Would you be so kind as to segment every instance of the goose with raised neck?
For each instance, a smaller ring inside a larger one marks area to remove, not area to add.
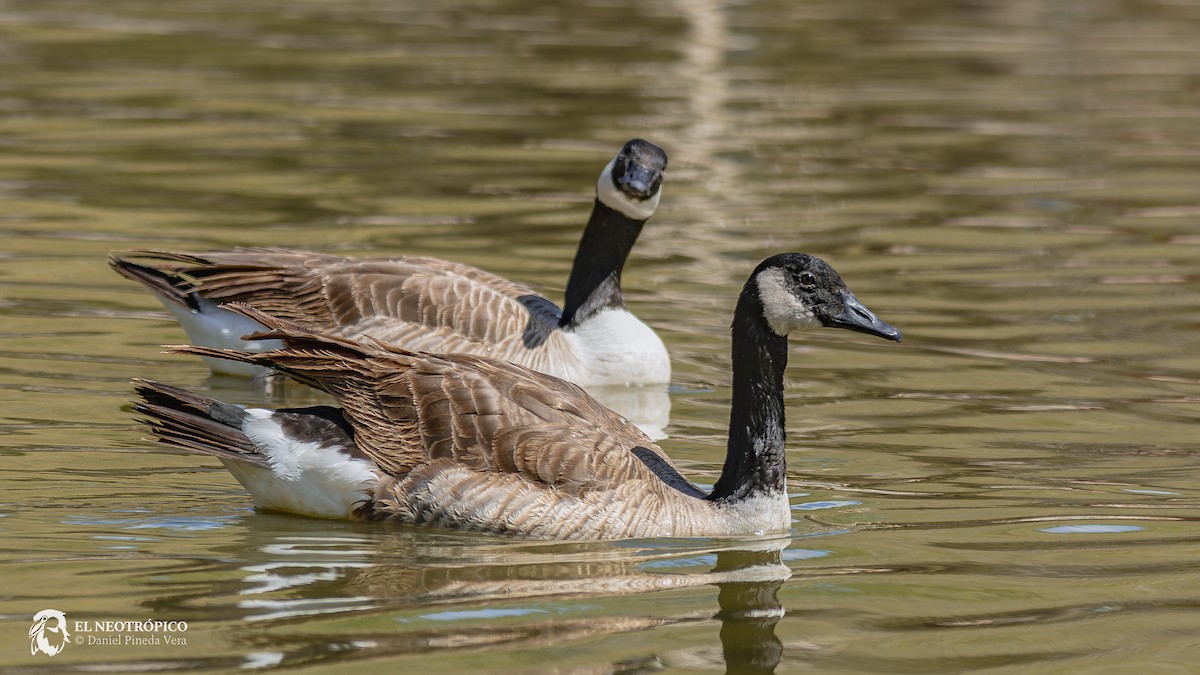
[[[670,379],[670,360],[662,340],[626,308],[621,289],[621,273],[645,221],[656,211],[667,164],[666,152],[646,140],[632,139],[609,161],[598,178],[592,212],[581,239],[567,285],[563,310],[530,288],[464,264],[426,257],[354,258],[279,248],[242,248],[202,253],[150,250],[110,256],[110,264],[119,274],[145,285],[180,322],[194,345],[260,351],[278,348],[280,343],[241,340],[243,335],[262,329],[244,316],[222,309],[223,303],[240,302],[314,331],[354,339],[372,338],[414,351],[473,353],[501,359],[586,386],[665,383]],[[214,372],[254,376],[265,371],[245,364],[209,359]]]

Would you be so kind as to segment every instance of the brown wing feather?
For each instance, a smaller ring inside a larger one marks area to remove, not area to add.
[[[319,334],[236,303],[232,308],[269,328],[257,337],[282,339],[288,347],[262,354],[188,346],[176,347],[176,351],[231,359],[273,367],[337,396],[355,429],[355,443],[388,473],[398,477],[435,460],[450,460],[473,471],[515,474],[533,482],[574,494],[616,488],[629,480],[644,480],[662,484],[662,478],[632,452],[641,447],[670,467],[668,457],[639,429],[600,404],[574,384],[504,362],[472,355],[415,353],[386,344],[365,345],[343,338]]]
[[[538,297],[540,306],[553,305],[530,289],[471,266],[427,257],[356,259],[286,249],[242,248],[198,254],[154,250],[113,257],[112,264],[119,273],[147,285],[147,274],[138,274],[138,267],[168,276],[176,292],[196,293],[214,302],[241,302],[306,327],[351,338],[369,336],[417,350],[493,353],[501,357],[521,347],[521,338],[531,320],[543,320],[526,309],[520,298]],[[161,277],[152,288],[163,295]],[[139,266],[135,258],[154,262]]]

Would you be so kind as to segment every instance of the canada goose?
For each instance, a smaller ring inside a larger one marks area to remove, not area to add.
[[[709,494],[687,481],[647,436],[571,383],[508,363],[475,355],[414,353],[382,343],[371,345],[314,333],[240,304],[230,308],[269,328],[256,338],[280,339],[285,347],[260,354],[195,346],[174,347],[175,352],[231,359],[272,368],[333,395],[342,406],[283,410],[245,409],[157,383],[136,380],[140,402],[134,405],[160,443],[216,455],[248,490],[259,507],[321,517],[395,521],[455,529],[561,539],[593,539],[656,536],[718,536],[785,531],[791,526],[786,481],[783,375],[787,359],[787,336],[792,330],[824,326],[849,329],[899,341],[900,332],[863,307],[828,263],[804,254],[780,254],[761,262],[743,287],[732,322],[732,403],[727,455],[720,477]]]
[[[359,259],[284,249],[245,248],[197,254],[167,251],[141,251],[109,257],[115,271],[148,287],[177,318],[195,345],[263,352],[281,347],[281,342],[241,340],[241,336],[264,329],[245,316],[220,308],[222,303],[239,302],[320,333],[355,339],[369,337],[416,351],[470,353],[505,360],[585,386],[666,383],[670,378],[670,362],[663,340],[625,308],[620,282],[623,265],[643,226],[656,209],[667,158],[661,147],[634,138],[606,165],[598,180],[593,209],[577,250],[562,309],[530,289],[474,267],[432,258],[414,257]],[[222,359],[206,359],[215,372],[252,376],[264,370]]]

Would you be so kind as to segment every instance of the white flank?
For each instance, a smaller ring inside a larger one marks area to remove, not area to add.
[[[265,330],[262,325],[246,317],[222,308],[216,303],[199,298],[200,311],[193,311],[162,299],[162,304],[174,315],[187,334],[192,344],[207,347],[238,350],[257,353],[283,348],[283,343],[278,340],[246,341],[241,338],[246,335]],[[203,357],[204,362],[216,373],[248,377],[255,377],[269,372],[268,368],[222,359]]]
[[[250,493],[256,505],[262,508],[318,517],[347,519],[353,508],[367,499],[367,492],[378,480],[374,466],[365,460],[354,458],[339,449],[288,437],[277,422],[272,419],[273,411],[261,409],[247,409],[248,416],[242,430],[250,440],[270,460],[271,468],[267,469],[232,460],[222,460],[225,465]]]
[[[661,339],[645,324],[626,309],[604,309],[564,334],[583,365],[583,370],[571,379],[582,386],[641,383],[669,383],[671,370],[669,355]]]
[[[633,199],[618,189],[614,184],[612,174],[616,160],[615,156],[602,172],[597,183],[597,198],[604,204],[635,220],[647,220],[652,216],[658,205],[661,195],[661,189],[650,198],[643,201]]]

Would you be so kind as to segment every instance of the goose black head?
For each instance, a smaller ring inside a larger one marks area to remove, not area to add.
[[[604,204],[628,217],[640,220],[648,219],[657,207],[668,157],[663,149],[642,139],[632,139],[626,143],[601,174],[597,186],[597,197]]]
[[[900,342],[901,334],[899,330],[881,320],[855,297],[835,270],[821,259],[800,252],[775,255],[762,262],[752,276],[757,288],[765,320],[772,331],[784,337],[795,329],[819,327],[842,328]]]

